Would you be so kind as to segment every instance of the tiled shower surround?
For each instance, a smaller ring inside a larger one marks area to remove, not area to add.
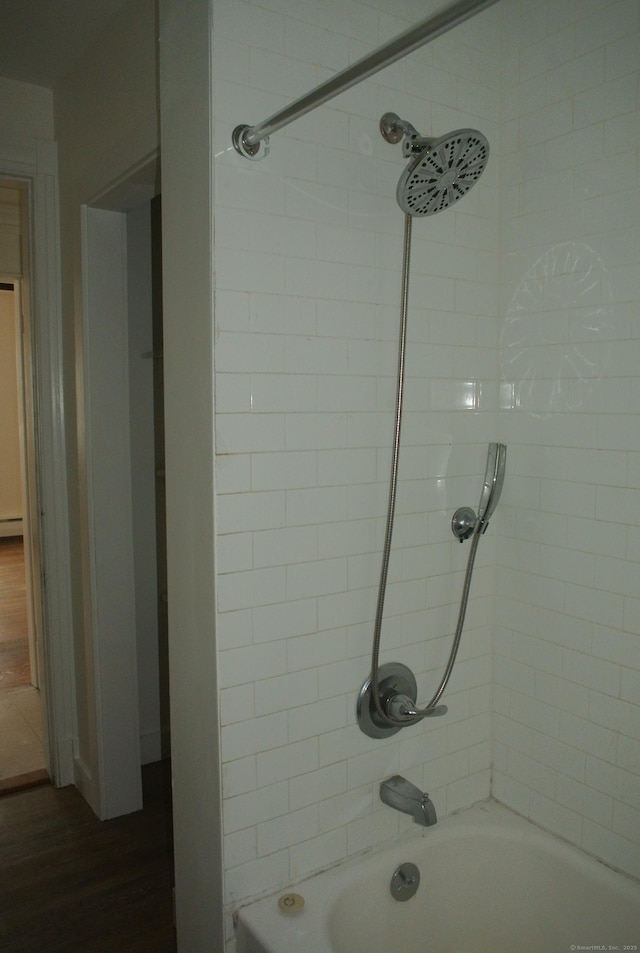
[[[506,7],[503,38],[504,93],[501,138],[503,184],[501,225],[502,283],[499,312],[501,404],[499,436],[509,443],[509,513],[504,513],[497,553],[494,660],[494,739],[492,793],[498,799],[611,864],[640,877],[640,361],[640,3],[625,0],[611,3],[567,2]]]
[[[223,766],[226,899],[231,908],[410,830],[412,821],[379,803],[378,782],[397,772],[429,791],[441,816],[492,795],[618,867],[640,876],[640,417],[640,358],[639,5],[636,0],[504,1],[273,136],[268,158],[250,163],[230,149],[231,130],[240,122],[256,123],[441,5],[409,1],[213,0],[218,637]],[[452,641],[468,549],[451,535],[450,519],[457,506],[478,504],[488,441],[502,439],[510,445],[504,496],[479,550],[465,634],[446,700],[450,711],[381,742],[362,735],[354,719],[357,692],[368,673],[387,498],[395,397],[403,222],[394,194],[405,160],[378,134],[379,117],[392,109],[429,136],[468,126],[481,129],[492,145],[490,164],[480,182],[455,209],[413,223],[406,395],[397,515],[381,659],[402,661],[415,671],[423,704],[434,691]]]

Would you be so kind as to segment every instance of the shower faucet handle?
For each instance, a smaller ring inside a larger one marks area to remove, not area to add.
[[[416,703],[407,695],[401,692],[395,692],[387,699],[385,707],[388,714],[394,718],[409,720],[415,718],[421,719],[421,714],[416,708]]]
[[[448,710],[447,705],[436,705],[432,708],[418,709],[416,703],[404,693],[394,693],[387,699],[385,707],[388,714],[395,719],[406,720],[407,724],[411,724],[413,720],[418,721],[425,717],[434,716],[440,716],[446,714]]]

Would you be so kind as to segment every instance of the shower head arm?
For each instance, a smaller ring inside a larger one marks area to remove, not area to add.
[[[380,118],[380,131],[384,139],[391,144],[396,144],[406,137],[414,138],[420,136],[412,124],[405,120],[403,120],[396,114],[392,112],[387,112]]]
[[[392,112],[388,112],[383,115],[380,121],[380,130],[384,140],[394,145],[403,140],[402,147],[403,155],[408,158],[424,153],[436,140],[432,138],[421,136],[410,122],[402,119]]]

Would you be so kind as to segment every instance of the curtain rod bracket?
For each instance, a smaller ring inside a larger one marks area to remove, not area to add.
[[[264,159],[269,154],[270,148],[268,136],[253,143],[247,141],[247,134],[251,132],[252,127],[247,124],[240,124],[233,130],[232,137],[233,146],[239,154],[250,160],[257,161]]]

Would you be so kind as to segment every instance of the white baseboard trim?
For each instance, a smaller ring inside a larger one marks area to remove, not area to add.
[[[74,759],[74,782],[75,786],[99,818],[99,793],[96,789],[96,784],[89,766],[81,758],[76,756]]]
[[[22,518],[18,518],[14,519],[6,519],[0,520],[0,538],[19,536],[23,536],[23,522]]]

